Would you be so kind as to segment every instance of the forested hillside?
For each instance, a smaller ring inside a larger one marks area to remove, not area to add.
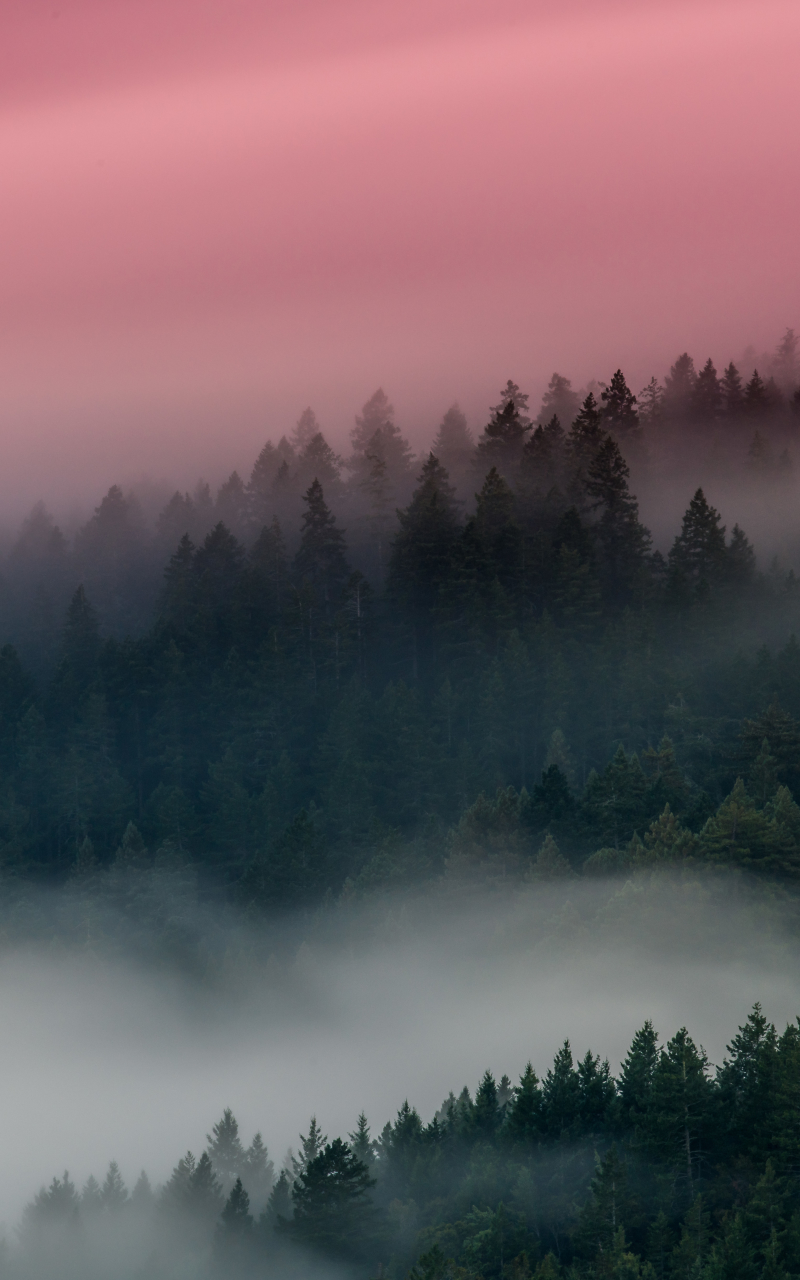
[[[567,874],[691,859],[735,864],[786,882],[800,871],[800,650],[800,595],[792,566],[759,564],[745,531],[713,508],[692,478],[693,459],[710,460],[766,496],[789,480],[800,419],[796,341],[790,330],[771,360],[772,376],[743,379],[731,364],[722,377],[682,355],[665,381],[633,396],[621,371],[580,399],[565,378],[554,374],[535,421],[523,392],[509,381],[476,441],[457,407],[448,410],[427,453],[415,460],[380,390],[358,415],[347,460],[335,455],[307,409],[290,440],[264,446],[246,483],[234,472],[213,499],[207,487],[174,496],[150,530],[132,498],[113,487],[70,545],[41,506],[25,522],[6,559],[2,588],[5,647],[0,655],[0,858],[6,880],[102,885],[115,868],[184,865],[253,910],[312,905],[326,897],[427,876]],[[651,480],[677,453],[685,458],[687,510],[668,548],[656,550],[632,490],[631,467]]]
[[[416,1280],[575,1280],[604,1277],[620,1280],[779,1280],[800,1275],[799,1107],[800,1031],[794,1022],[780,1035],[756,1005],[716,1070],[685,1028],[663,1045],[650,1021],[637,1032],[617,1076],[590,1050],[577,1063],[567,1041],[540,1080],[529,1062],[515,1083],[486,1072],[473,1092],[459,1084],[427,1122],[406,1101],[376,1139],[362,1113],[350,1134],[329,1140],[315,1120],[278,1171],[259,1133],[245,1146],[230,1109],[213,1128],[201,1155],[183,1154],[162,1187],[154,1189],[143,1171],[130,1195],[114,1162],[101,1183],[92,1176],[79,1191],[66,1171],[41,1190],[25,1211],[18,1248],[6,1256],[6,1274],[17,1277],[58,1273],[85,1277],[169,1276],[353,1276]]]

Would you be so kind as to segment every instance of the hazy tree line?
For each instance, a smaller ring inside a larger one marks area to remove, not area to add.
[[[154,1190],[143,1172],[130,1194],[114,1162],[101,1183],[91,1176],[80,1191],[65,1172],[37,1194],[24,1213],[18,1248],[4,1259],[10,1276],[40,1275],[44,1260],[57,1255],[66,1274],[72,1258],[83,1258],[83,1276],[92,1277],[105,1248],[105,1275],[186,1275],[338,1274],[431,1280],[509,1280],[612,1277],[616,1280],[776,1280],[800,1275],[800,1022],[778,1033],[757,1004],[715,1070],[684,1028],[663,1045],[650,1021],[637,1032],[616,1078],[591,1050],[576,1061],[567,1041],[541,1079],[529,1063],[516,1084],[486,1072],[475,1089],[451,1093],[428,1124],[407,1101],[375,1138],[363,1113],[346,1139],[328,1140],[315,1120],[277,1173],[259,1133],[246,1148],[229,1109],[215,1125],[199,1158],[187,1151],[162,1187]],[[125,1230],[133,1243],[130,1256],[118,1252]]]
[[[534,422],[524,393],[509,381],[476,442],[456,406],[447,411],[428,455],[415,462],[381,390],[357,416],[349,459],[337,458],[306,409],[291,439],[265,445],[246,484],[235,472],[217,493],[175,494],[149,534],[132,500],[113,487],[70,546],[41,506],[27,520],[7,559],[3,586],[8,643],[0,655],[0,855],[5,876],[105,886],[134,869],[193,867],[247,906],[295,906],[413,876],[591,871],[648,860],[717,859],[786,879],[800,867],[800,669],[794,637],[800,601],[793,571],[758,571],[753,548],[738,525],[731,531],[697,488],[666,556],[654,549],[631,488],[629,462],[688,432],[696,440],[722,433],[743,467],[764,467],[800,425],[796,340],[789,330],[763,379],[678,358],[665,382],[634,397],[621,371],[581,398],[555,373]]]

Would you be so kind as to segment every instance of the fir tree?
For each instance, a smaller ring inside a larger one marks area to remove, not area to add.
[[[665,379],[664,396],[664,413],[671,421],[689,421],[695,402],[695,392],[697,380],[693,359],[686,353],[682,353],[671,367],[669,373]]]
[[[600,516],[594,527],[602,558],[602,567],[610,599],[618,602],[630,598],[641,576],[650,542],[649,532],[638,521],[638,504],[628,488],[629,470],[614,439],[608,436],[602,444],[588,470],[585,488],[595,511],[600,510]]]
[[[555,415],[561,423],[568,424],[572,423],[578,413],[580,404],[577,394],[573,390],[570,380],[555,372],[550,379],[543,397],[539,413],[536,420],[538,424],[543,426],[552,420]]]
[[[703,423],[709,424],[714,422],[719,415],[722,406],[723,394],[716,370],[710,357],[697,376],[693,387],[691,396],[692,416]]]
[[[735,365],[731,362],[725,370],[720,383],[723,409],[725,418],[731,421],[736,420],[743,411],[744,397],[741,375]]]
[[[375,1183],[366,1167],[338,1137],[310,1160],[292,1186],[293,1217],[285,1227],[296,1240],[335,1256],[358,1257],[363,1255],[371,1234],[372,1213],[368,1192]]]
[[[329,620],[335,607],[339,604],[343,589],[350,572],[345,555],[344,533],[337,527],[335,518],[327,506],[321,484],[315,478],[304,497],[307,509],[303,516],[300,546],[294,561],[295,576],[302,585],[308,589],[314,606]]]
[[[629,389],[622,372],[619,368],[613,376],[608,387],[602,391],[601,396],[603,403],[601,414],[604,428],[615,436],[619,441],[636,440],[641,432],[636,397]]]
[[[518,386],[509,380],[502,392],[500,403],[491,409],[491,417],[478,443],[478,463],[485,472],[494,465],[502,475],[512,475],[519,462],[525,437],[531,426],[528,410],[528,395],[521,392]]]

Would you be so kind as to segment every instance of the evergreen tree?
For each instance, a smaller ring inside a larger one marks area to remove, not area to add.
[[[697,489],[683,518],[681,532],[676,538],[669,555],[671,587],[673,593],[704,598],[712,586],[717,585],[725,576],[726,560],[725,527],[721,525],[719,513],[708,504],[702,489]]]
[[[614,439],[609,436],[604,440],[588,470],[585,488],[595,511],[601,511],[594,528],[601,555],[601,563],[607,593],[610,600],[620,602],[630,598],[641,577],[650,543],[650,533],[638,521],[638,504],[628,488],[629,470]]]
[[[492,408],[490,420],[483,432],[477,446],[478,455],[477,462],[484,472],[493,466],[503,475],[512,476],[518,466],[525,437],[531,426],[528,410],[528,395],[522,392],[510,379],[501,393],[500,403]]]
[[[296,578],[309,593],[312,606],[330,621],[333,609],[339,604],[350,571],[346,560],[344,533],[337,527],[335,518],[327,506],[321,484],[315,478],[304,497],[307,509],[303,516],[300,546],[295,558],[294,569]]]
[[[772,363],[773,374],[780,388],[787,393],[794,392],[800,378],[800,341],[792,328],[787,328],[783,337],[778,345]]]
[[[652,1078],[651,1104],[647,1118],[647,1135],[652,1149],[679,1176],[683,1176],[690,1195],[703,1170],[706,1152],[704,1144],[710,1128],[714,1106],[713,1090],[708,1074],[708,1060],[703,1050],[697,1048],[686,1030],[682,1028],[661,1051]]]
[[[570,1044],[567,1039],[555,1056],[553,1067],[547,1071],[542,1086],[542,1112],[543,1128],[549,1137],[562,1140],[569,1140],[575,1132],[580,1109],[580,1087],[578,1075],[574,1068]]]
[[[426,670],[433,659],[434,622],[441,588],[447,583],[453,570],[453,558],[459,532],[454,491],[445,470],[431,453],[422,470],[418,486],[407,509],[397,513],[400,527],[392,546],[387,585],[388,594],[402,610],[411,630],[410,641],[412,677],[416,680],[421,670]]]
[[[538,1079],[530,1061],[520,1078],[520,1084],[515,1087],[513,1097],[505,1116],[504,1133],[511,1142],[529,1146],[539,1139],[542,1132],[543,1121],[542,1112],[542,1094]]]
[[[475,447],[474,441],[465,416],[457,404],[453,404],[444,415],[431,446],[431,452],[455,480],[466,478]]]
[[[215,1171],[225,1185],[229,1185],[241,1172],[245,1164],[245,1153],[239,1135],[238,1124],[230,1108],[225,1108],[221,1119],[213,1126],[211,1134],[206,1134],[207,1150]]]
[[[216,520],[224,525],[238,538],[243,538],[248,533],[249,517],[249,501],[245,486],[238,473],[234,470],[217,492],[215,503],[215,512]]]
[[[279,1223],[288,1221],[292,1210],[292,1183],[287,1171],[283,1168],[271,1191],[262,1217],[259,1221],[259,1226],[269,1231],[281,1228]]]
[[[725,370],[720,383],[724,416],[730,421],[735,421],[743,411],[744,396],[741,376],[735,365],[731,362]]]
[[[492,1138],[500,1125],[501,1115],[498,1099],[497,1086],[491,1072],[487,1070],[484,1075],[476,1091],[472,1114],[472,1120],[476,1134],[482,1139],[488,1141]]]
[[[253,1231],[254,1219],[250,1212],[250,1202],[248,1194],[244,1188],[241,1179],[237,1177],[221,1213],[215,1241],[216,1250],[224,1256],[225,1261],[229,1264],[241,1256],[244,1246],[249,1243]]]
[[[299,1134],[300,1150],[298,1158],[292,1158],[292,1165],[293,1175],[295,1180],[301,1175],[308,1166],[323,1150],[327,1142],[327,1136],[323,1136],[315,1115],[311,1116],[309,1127],[309,1133],[305,1136]]]
[[[742,410],[749,418],[763,418],[768,412],[770,407],[768,394],[764,383],[756,368],[744,389]]]
[[[555,415],[561,423],[571,424],[579,412],[580,403],[577,394],[572,390],[571,381],[554,371],[549,381],[548,386],[543,396],[541,407],[536,420],[537,424],[542,426],[551,421]]]
[[[301,414],[292,432],[292,438],[291,442],[296,453],[300,454],[321,431],[315,414],[312,408],[307,407]]]
[[[653,1083],[658,1060],[658,1036],[648,1019],[640,1030],[636,1032],[627,1055],[621,1066],[617,1093],[623,1126],[636,1134],[639,1127],[648,1115],[652,1104]]]
[[[317,479],[329,497],[338,495],[342,491],[341,476],[342,460],[327,443],[321,432],[317,432],[312,436],[301,450],[297,459],[295,482],[303,488]]]
[[[656,429],[661,425],[663,418],[664,389],[653,376],[646,386],[639,393],[637,398],[640,423],[645,428],[649,430]]]
[[[129,1195],[116,1162],[111,1161],[100,1192],[100,1198],[103,1207],[110,1211],[116,1211],[123,1207],[128,1201]]]
[[[396,493],[402,492],[410,479],[413,457],[410,447],[394,421],[394,410],[383,390],[379,388],[363,407],[361,415],[357,415],[351,437],[353,452],[348,464],[357,479],[363,480],[369,468],[368,455],[380,456],[386,467],[388,477]]]
[[[284,1227],[297,1241],[324,1251],[329,1255],[357,1258],[363,1255],[371,1237],[372,1212],[368,1192],[375,1183],[366,1166],[354,1155],[343,1141],[337,1138],[310,1161],[296,1179],[292,1188],[293,1218]]]
[[[697,375],[692,391],[691,400],[691,406],[692,416],[701,422],[708,424],[713,423],[719,415],[722,406],[723,394],[716,370],[710,357]]]
[[[601,392],[603,407],[601,414],[604,428],[615,436],[618,441],[636,440],[640,434],[640,425],[636,398],[628,387],[622,372],[619,368],[614,374],[608,387]]]
[[[97,614],[87,598],[83,586],[78,586],[72,598],[67,613],[63,637],[62,659],[58,680],[70,683],[77,690],[85,690],[96,677],[101,645]]]
[[[350,1149],[359,1161],[370,1168],[374,1160],[374,1144],[370,1136],[370,1130],[366,1115],[362,1111],[358,1118],[356,1130],[348,1135],[348,1142]]]
[[[681,422],[690,420],[695,402],[695,394],[697,379],[693,359],[686,353],[682,353],[671,367],[669,373],[665,379],[664,398],[664,413],[669,420]]]

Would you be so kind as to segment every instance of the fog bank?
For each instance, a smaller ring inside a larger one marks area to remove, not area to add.
[[[187,1147],[198,1153],[224,1106],[232,1107],[247,1141],[260,1129],[277,1166],[314,1112],[326,1134],[347,1135],[363,1108],[377,1133],[406,1097],[429,1119],[450,1090],[475,1085],[486,1068],[516,1080],[530,1058],[541,1076],[566,1036],[579,1057],[590,1047],[617,1067],[636,1029],[650,1017],[665,1040],[685,1023],[718,1064],[728,1041],[757,999],[779,1027],[800,1010],[800,960],[790,943],[790,918],[737,882],[686,883],[645,879],[636,884],[597,882],[499,892],[383,900],[333,909],[315,922],[296,923],[293,943],[274,930],[279,955],[271,954],[269,932],[232,933],[226,964],[211,982],[170,971],[36,943],[8,948],[0,960],[0,1019],[5,1030],[0,1055],[5,1086],[0,1107],[5,1153],[0,1180],[2,1215],[10,1224],[37,1187],[67,1167],[78,1184],[116,1159],[130,1186],[143,1166],[155,1181],[163,1180]]]

